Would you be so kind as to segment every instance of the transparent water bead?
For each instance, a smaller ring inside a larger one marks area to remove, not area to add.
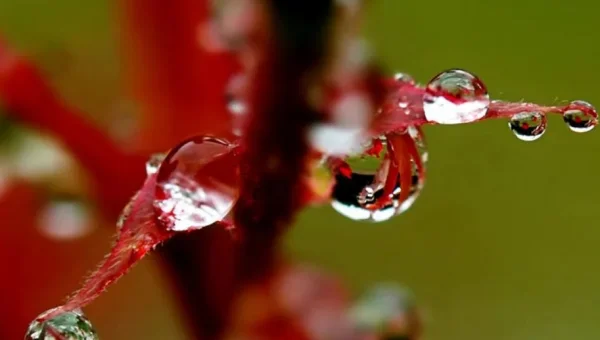
[[[408,210],[419,196],[424,184],[423,172],[419,172],[416,163],[412,161],[411,178],[408,197],[400,203],[401,188],[400,183],[400,177],[387,152],[387,147],[384,146],[379,154],[371,152],[378,149],[378,142],[383,143],[383,140],[375,140],[373,146],[364,153],[358,156],[349,157],[336,175],[336,181],[332,191],[331,205],[338,212],[346,217],[357,221],[384,222]],[[416,146],[422,163],[426,163],[427,155],[421,133],[416,133],[412,135],[409,134]],[[389,197],[385,200],[385,192],[389,192]],[[392,188],[386,188],[391,184]]]
[[[234,145],[225,140],[207,136],[197,136],[183,142],[171,150],[162,163],[158,171],[154,206],[157,217],[167,230],[176,231],[186,231],[201,228],[222,220],[230,212],[238,198],[239,166],[238,155]]]
[[[80,310],[66,312],[58,315],[49,320],[44,321],[40,321],[42,317],[53,310],[44,313],[37,318],[30,324],[24,339],[27,340],[95,340],[99,339],[97,334],[89,320],[83,314]]]
[[[408,339],[412,335],[418,334],[420,326],[414,296],[411,291],[401,285],[390,283],[381,283],[368,290],[356,303],[350,311],[350,316],[356,328],[365,333],[370,334],[375,334],[377,339],[401,339],[403,335]]]
[[[540,138],[545,133],[547,125],[547,119],[545,115],[540,112],[522,112],[512,116],[508,124],[509,127],[518,139],[525,141],[534,141]]]
[[[592,130],[598,123],[598,114],[594,106],[587,102],[578,100],[570,103],[563,115],[564,121],[571,130],[578,133],[584,133]]]
[[[473,122],[482,118],[486,115],[490,102],[489,96],[485,85],[478,77],[466,71],[458,69],[452,69],[443,72],[434,77],[428,84],[426,88],[426,92],[423,98],[423,109],[427,120],[441,124],[457,124]]]

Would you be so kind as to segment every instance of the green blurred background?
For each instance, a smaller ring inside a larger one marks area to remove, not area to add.
[[[462,126],[442,126],[426,128],[430,151],[429,176],[424,192],[410,211],[386,224],[375,225],[350,222],[327,207],[304,212],[287,239],[289,253],[301,260],[315,263],[340,275],[357,294],[374,282],[396,280],[413,288],[426,314],[427,340],[485,339],[489,340],[600,339],[600,274],[597,270],[600,236],[597,219],[597,204],[600,139],[599,131],[579,136],[569,131],[559,117],[550,117],[548,131],[541,140],[529,144],[516,139],[502,120]],[[555,1],[530,0],[514,1],[425,1],[373,0],[365,30],[382,62],[391,71],[406,71],[423,83],[441,70],[458,66],[472,71],[482,77],[494,99],[524,100],[550,104],[581,98],[600,106],[600,61],[600,30],[596,27],[600,3],[587,0]],[[114,36],[118,34],[114,11],[102,0],[0,0],[0,30],[14,45],[31,55],[49,71],[53,82],[70,101],[85,109],[100,124],[108,124],[112,118],[120,119],[113,106],[124,97]],[[180,322],[159,272],[150,258],[90,307],[88,313],[104,339],[185,339]],[[106,243],[98,253],[108,249],[110,235],[105,231]],[[66,293],[77,285],[75,281],[64,288]]]

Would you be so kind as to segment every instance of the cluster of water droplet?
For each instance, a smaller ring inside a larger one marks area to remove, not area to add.
[[[476,76],[464,70],[452,69],[443,72],[434,77],[426,86],[426,92],[423,98],[423,110],[428,121],[443,124],[456,124],[472,122],[484,118],[491,104],[487,90],[483,82]],[[533,110],[516,113],[510,118],[509,127],[518,138],[525,141],[531,141],[539,139],[545,132],[547,125],[547,119],[544,112]],[[575,132],[587,132],[593,129],[598,123],[598,114],[592,105],[583,101],[572,101],[563,112],[563,118],[568,127]],[[399,79],[411,79],[402,73]]]
[[[27,332],[24,339],[27,340],[98,340],[98,336],[91,323],[83,314],[80,310],[68,311],[57,315],[47,320],[44,317],[55,310],[50,310],[41,315],[29,325]]]

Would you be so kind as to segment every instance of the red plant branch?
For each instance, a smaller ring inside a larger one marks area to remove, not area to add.
[[[82,114],[75,109],[62,102],[58,95],[48,85],[40,71],[25,58],[14,53],[0,39],[0,99],[5,107],[7,112],[23,123],[30,125],[59,138],[62,143],[66,146],[91,174],[98,196],[98,200],[110,216],[117,216],[128,199],[141,183],[143,178],[139,170],[143,168],[145,159],[123,152],[105,133],[83,118]],[[119,185],[105,185],[108,183],[119,183]]]

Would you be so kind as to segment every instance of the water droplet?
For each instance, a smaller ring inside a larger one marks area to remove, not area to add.
[[[423,107],[427,120],[441,124],[456,124],[473,122],[484,117],[487,112],[490,102],[489,96],[486,88],[483,82],[476,76],[466,71],[458,69],[453,69],[443,72],[434,77],[428,84],[426,88],[426,92],[423,98]]]
[[[370,334],[375,333],[378,339],[382,338],[389,339],[404,336],[414,335],[420,332],[420,324],[415,302],[414,296],[411,291],[400,285],[389,283],[382,283],[375,286],[365,293],[350,310],[350,316],[356,328],[363,332]]]
[[[394,79],[395,79],[397,83],[402,84],[414,84],[415,82],[414,78],[410,75],[405,73],[399,72],[394,75]]]
[[[58,315],[48,320],[42,321],[43,316],[53,311],[53,310],[44,313],[34,320],[30,325],[25,336],[25,340],[56,340],[60,339],[77,340],[95,340],[99,339],[97,334],[89,320],[83,314],[80,310],[65,312]]]
[[[152,175],[158,172],[160,165],[163,161],[166,156],[166,154],[162,153],[157,153],[152,155],[151,155],[149,159],[146,164],[146,171],[148,176]]]
[[[386,141],[376,138],[370,148],[362,154],[349,157],[337,167],[336,181],[332,193],[332,207],[341,214],[353,220],[376,222],[384,222],[404,212],[410,208],[418,197],[424,185],[424,170],[420,171],[415,161],[412,162],[412,177],[408,197],[400,203],[400,177],[398,173],[390,173],[392,163],[387,152]],[[420,162],[424,168],[427,161],[427,153],[423,137],[419,130],[411,127],[407,133],[415,144]],[[389,191],[389,200],[383,200],[384,204],[380,204],[382,196]],[[394,187],[390,190],[385,186],[390,184]],[[383,147],[378,147],[381,142]],[[375,150],[380,152],[369,152]]]
[[[156,194],[154,205],[158,220],[162,222],[166,229],[174,231],[184,231],[202,228],[221,220],[231,211],[238,197],[239,179],[238,169],[239,161],[235,146],[224,140],[206,136],[197,136],[183,142],[171,150],[162,163],[158,171],[157,179]]]
[[[563,115],[563,118],[568,127],[573,131],[579,133],[584,133],[592,130],[598,123],[598,114],[596,110],[590,103],[583,101],[578,100],[570,103]]]
[[[547,124],[547,119],[545,115],[540,112],[522,112],[513,116],[508,123],[509,127],[518,139],[525,141],[533,141],[538,139],[545,133]]]

